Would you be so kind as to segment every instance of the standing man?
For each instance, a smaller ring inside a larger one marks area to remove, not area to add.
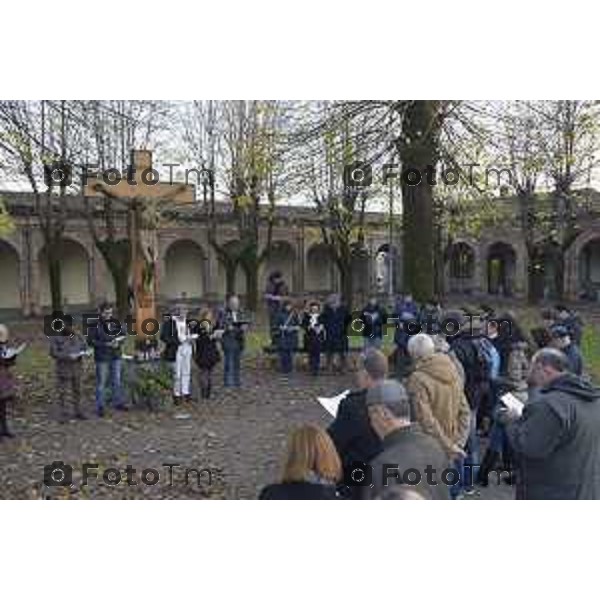
[[[421,426],[424,432],[437,438],[442,447],[446,451],[449,460],[456,463],[461,462],[465,455],[464,449],[470,432],[471,412],[464,393],[462,381],[452,360],[447,354],[436,352],[433,339],[427,334],[421,333],[411,337],[408,343],[408,352],[414,362],[414,369],[406,382],[406,388],[411,399],[414,411],[414,418]]]
[[[87,418],[81,408],[81,381],[83,357],[87,354],[87,346],[85,340],[81,335],[75,332],[71,321],[65,321],[65,326],[60,335],[50,337],[50,356],[55,360],[56,376],[56,390],[58,397],[60,409],[59,422],[63,423],[67,421],[66,398],[70,395],[73,408],[73,415],[75,419],[83,420]]]
[[[300,319],[294,307],[290,301],[286,300],[278,314],[275,323],[278,332],[277,345],[280,361],[280,368],[282,373],[287,374],[291,373],[293,369],[293,356],[298,347],[298,332],[300,328]]]
[[[269,276],[265,292],[265,296],[269,318],[269,328],[273,346],[278,331],[276,325],[276,319],[286,300],[289,293],[288,288],[280,271],[274,271]]]
[[[561,324],[557,324],[552,327],[550,331],[551,339],[549,346],[560,350],[566,355],[568,362],[569,370],[576,375],[582,375],[583,369],[583,361],[580,349],[572,340],[567,327]]]
[[[385,309],[380,306],[376,297],[371,297],[363,310],[362,316],[363,324],[363,329],[364,349],[374,348],[379,349],[383,346],[384,327],[387,322],[387,313]]]
[[[515,409],[506,409],[498,415],[506,425],[506,433],[519,462],[517,499],[600,499],[600,394],[599,390],[586,381],[569,372],[568,363],[563,353],[553,347],[537,351],[532,360],[528,382],[534,388],[521,414]]]
[[[381,441],[370,424],[366,403],[366,396],[368,390],[379,385],[386,379],[388,372],[388,362],[386,357],[381,351],[370,349],[363,358],[361,367],[357,373],[357,390],[351,392],[340,402],[335,419],[328,428],[328,432],[334,443],[342,461],[344,471],[347,475],[351,470],[354,463],[368,463],[382,450]],[[355,494],[357,490],[350,490]]]
[[[344,373],[346,366],[346,357],[348,349],[348,345],[347,328],[349,323],[350,317],[348,310],[343,306],[339,295],[334,293],[329,297],[323,312],[323,320],[325,328],[325,340],[327,356],[327,368],[331,372],[334,362],[334,355],[339,356],[339,370]]]
[[[386,380],[380,385],[367,391],[366,401],[369,419],[371,426],[381,440],[382,452],[375,456],[371,462],[372,486],[359,487],[362,499],[370,499],[381,496],[390,485],[399,484],[417,492],[425,499],[449,499],[448,487],[441,478],[442,472],[447,469],[447,456],[436,438],[424,432],[419,424],[411,422],[411,410],[409,398],[403,386],[395,380]]]
[[[88,343],[94,350],[94,355],[96,370],[96,412],[99,417],[103,417],[105,410],[105,393],[109,383],[111,390],[111,399],[115,410],[124,411],[128,410],[123,398],[121,381],[122,363],[122,345],[126,335],[122,335],[120,324],[113,316],[113,307],[108,303],[102,303],[99,308],[99,317],[95,326],[91,327],[88,332]]]
[[[218,326],[224,358],[224,387],[240,387],[241,383],[240,370],[242,353],[245,345],[245,333],[249,322],[243,318],[240,309],[240,303],[237,295],[232,295],[229,299],[226,307],[219,316],[218,322]]]

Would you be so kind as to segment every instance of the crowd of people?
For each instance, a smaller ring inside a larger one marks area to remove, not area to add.
[[[280,272],[270,276],[265,295],[268,309],[271,346],[278,354],[280,371],[287,376],[294,368],[296,352],[306,352],[309,372],[316,377],[322,372],[321,356],[326,356],[325,369],[333,373],[346,370],[350,336],[359,336],[361,355],[355,389],[345,395],[328,430],[312,425],[301,426],[292,433],[282,481],[264,488],[260,498],[460,498],[488,485],[492,472],[499,483],[516,484],[518,498],[600,498],[600,394],[586,377],[580,348],[583,328],[580,317],[563,305],[541,314],[541,325],[526,333],[512,313],[495,314],[491,307],[445,309],[434,299],[419,306],[408,293],[390,308],[373,296],[360,311],[351,312],[334,293],[322,304],[315,299],[295,306]],[[163,320],[153,358],[171,366],[173,404],[211,398],[214,368],[223,361],[223,386],[240,388],[242,357],[251,320],[241,308],[239,298],[233,294],[215,315],[207,306],[192,320],[184,305],[175,306]],[[98,417],[104,417],[109,395],[113,410],[128,411],[122,380],[123,344],[126,338],[121,329],[114,329],[113,307],[105,302],[99,307],[97,323],[83,336],[67,321],[61,335],[49,337],[50,355],[54,361],[61,420],[87,418],[82,404],[82,364],[85,356],[93,354],[95,367],[95,409]],[[7,409],[16,393],[14,367],[24,347],[11,344],[7,327],[0,325],[0,439],[13,436],[8,426]],[[444,477],[443,484],[422,481],[429,468]],[[196,366],[198,390],[192,390],[192,363]],[[411,470],[418,482],[402,476]]]
[[[264,488],[259,497],[266,499],[320,498],[325,499],[456,499],[479,492],[477,488],[488,486],[493,473],[498,485],[515,485],[517,499],[600,499],[600,392],[585,375],[580,347],[583,327],[578,315],[562,305],[542,314],[542,325],[526,333],[512,313],[497,314],[489,307],[444,310],[435,300],[418,307],[411,296],[404,296],[389,315],[373,298],[361,315],[376,313],[377,317],[363,316],[365,344],[355,388],[340,402],[335,418],[326,431],[314,425],[302,425],[292,432],[282,481]],[[385,323],[394,320],[394,350],[389,357],[381,351],[383,331],[376,323]]]

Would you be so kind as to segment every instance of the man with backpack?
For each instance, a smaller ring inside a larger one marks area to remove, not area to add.
[[[446,330],[454,327],[458,331],[451,335],[446,334],[450,349],[462,365],[465,375],[464,391],[471,410],[471,423],[466,448],[466,453],[463,483],[465,493],[473,493],[473,482],[477,475],[475,465],[479,465],[479,440],[477,434],[477,419],[485,394],[489,392],[495,364],[496,364],[496,374],[499,367],[499,357],[496,350],[496,361],[493,357],[495,349],[491,343],[482,333],[479,318],[474,319],[474,315],[466,315],[461,311],[454,311],[447,314],[445,318]]]

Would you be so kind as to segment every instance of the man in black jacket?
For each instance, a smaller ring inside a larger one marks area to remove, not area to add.
[[[519,464],[517,499],[600,499],[600,390],[569,371],[568,363],[564,354],[557,349],[545,348],[537,352],[532,359],[529,381],[534,390],[521,415],[514,409],[507,409],[498,416],[506,423],[506,430],[509,441],[518,458]]]
[[[377,350],[370,350],[365,354],[361,368],[357,376],[359,389],[350,393],[340,403],[336,417],[329,427],[328,432],[333,441],[340,456],[345,475],[349,472],[355,463],[368,463],[382,450],[381,441],[371,426],[366,405],[366,394],[368,390],[382,383],[388,375],[388,361],[384,354]],[[360,490],[353,490],[351,496],[356,496]]]
[[[426,499],[450,499],[449,484],[442,479],[448,476],[443,474],[447,469],[447,455],[437,439],[423,431],[418,424],[411,422],[409,397],[404,387],[398,381],[388,380],[368,391],[366,402],[371,425],[382,442],[382,451],[371,462],[370,476],[372,480],[369,485],[360,486],[362,499],[372,499],[378,497],[387,490],[389,485],[400,484],[409,486]]]

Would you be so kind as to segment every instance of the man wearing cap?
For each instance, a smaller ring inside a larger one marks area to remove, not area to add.
[[[442,473],[448,470],[448,461],[446,453],[435,438],[423,432],[418,424],[411,422],[409,397],[403,386],[395,380],[386,380],[379,385],[370,389],[365,396],[370,424],[382,442],[382,451],[370,462],[372,483],[361,487],[361,498],[368,499],[378,497],[387,490],[390,485],[409,485],[427,499],[450,499],[449,484],[442,479]]]
[[[568,362],[570,371],[579,376],[583,373],[583,362],[581,353],[577,345],[572,342],[569,332],[566,326],[561,324],[557,324],[552,326],[550,332],[551,336],[550,347],[560,350],[566,355]]]

